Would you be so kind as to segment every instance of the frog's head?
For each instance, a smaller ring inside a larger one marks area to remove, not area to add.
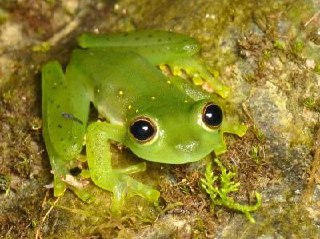
[[[226,151],[226,146],[223,139],[224,125],[224,116],[223,111],[219,105],[207,100],[202,100],[193,103],[180,105],[181,107],[159,106],[154,110],[149,107],[147,111],[133,116],[127,127],[127,135],[125,144],[138,156],[146,160],[151,161],[172,164],[179,164],[197,161],[214,151],[217,155]],[[158,107],[162,107],[161,111]]]

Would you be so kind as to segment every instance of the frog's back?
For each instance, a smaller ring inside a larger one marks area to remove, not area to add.
[[[90,99],[101,114],[114,123],[124,123],[127,111],[130,110],[138,110],[140,102],[153,102],[153,104],[165,107],[166,102],[178,105],[186,100],[186,96],[173,85],[168,80],[159,70],[146,59],[134,52],[121,52],[103,49],[76,50],[73,53],[71,62],[68,68],[73,68],[81,72],[84,76],[86,88]]]

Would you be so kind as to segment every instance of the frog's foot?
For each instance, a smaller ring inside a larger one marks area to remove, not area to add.
[[[247,126],[238,122],[234,120],[225,120],[222,125],[221,127],[221,131],[224,132],[239,135],[237,136],[242,137],[246,132],[248,128]]]
[[[239,135],[237,136],[241,137],[245,134],[247,130],[247,126],[236,121],[232,120],[226,120],[224,121],[223,122],[220,130],[218,133],[219,136],[215,138],[214,146],[213,147],[214,151],[217,156],[222,154],[226,152],[227,151],[227,147],[223,136],[224,133],[229,133]]]
[[[54,176],[54,184],[53,182],[54,188],[54,196],[57,197],[63,196],[66,189],[70,189],[76,196],[80,198],[83,202],[90,203],[94,200],[94,198],[88,191],[86,187],[89,182],[90,181],[83,180],[79,180],[75,177],[69,174],[67,174],[64,176],[56,174]]]
[[[223,122],[219,131],[220,132],[217,132],[218,135],[214,139],[213,145],[213,149],[215,153],[217,156],[222,154],[226,152],[227,150],[227,146],[224,139],[223,134],[226,133],[235,134],[241,137],[245,134],[247,130],[247,126],[238,122],[236,119],[232,119],[226,118]]]
[[[64,179],[64,181],[67,185],[68,188],[84,202],[88,203],[92,203],[94,199],[94,197],[88,192],[88,188],[86,187],[89,183],[89,181],[87,180],[82,180],[82,178],[80,179],[69,174],[67,174]]]
[[[53,184],[54,188],[54,196],[57,197],[63,196],[67,188],[71,190],[73,192],[83,201],[87,203],[91,203],[92,202],[94,198],[91,194],[87,192],[87,190],[86,186],[90,182],[86,180],[82,180],[84,178],[81,172],[80,178],[81,176],[81,180],[80,181],[78,177],[73,177],[67,169],[68,168],[64,160],[59,160],[57,159],[62,159],[55,155],[56,156],[52,158],[56,161],[52,161],[52,165],[53,169],[52,173],[54,174],[54,180]]]
[[[167,62],[164,64],[169,66],[173,75],[182,76],[184,71],[187,75],[191,77],[194,84],[197,85],[201,85],[204,90],[211,92],[213,91],[218,94],[225,99],[229,95],[230,91],[229,87],[221,83],[218,79],[218,74],[211,74],[207,68],[202,64],[200,59],[192,57],[192,58],[177,59],[171,62]],[[163,69],[163,66],[160,66],[160,69]]]
[[[127,199],[128,199],[134,196],[139,196],[144,198],[152,203],[157,203],[160,195],[160,192],[132,178],[132,177],[128,175],[146,170],[146,163],[142,162],[122,169],[113,169],[102,176],[95,174],[95,170],[90,171],[92,180],[95,184],[104,189],[113,193],[111,204],[111,213],[114,215],[119,215],[121,212]]]
[[[110,188],[106,189],[113,192],[111,207],[111,213],[115,215],[119,215],[120,214],[125,202],[130,198],[137,195],[142,197],[146,199],[152,203],[157,203],[160,195],[160,192],[154,189],[135,180],[129,176],[121,174],[114,174],[112,181],[114,183],[111,191]]]

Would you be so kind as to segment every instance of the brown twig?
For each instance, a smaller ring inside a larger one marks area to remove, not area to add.
[[[320,11],[316,12],[304,25],[304,27],[306,27],[316,18],[320,15]]]
[[[42,239],[41,233],[41,229],[44,223],[49,216],[49,215],[57,203],[59,201],[60,197],[58,197],[51,206],[45,214],[40,223],[38,227],[36,232],[35,239]],[[48,194],[46,194],[43,201],[42,206],[43,208],[45,204],[46,203]]]

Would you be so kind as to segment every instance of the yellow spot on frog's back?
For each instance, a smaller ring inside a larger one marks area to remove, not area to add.
[[[155,100],[155,97],[153,96],[150,98],[153,100]]]
[[[130,104],[128,107],[129,111],[132,107]]]
[[[203,80],[199,74],[194,74],[192,80],[195,85],[202,85],[204,83]]]
[[[169,80],[166,81],[168,82],[166,83],[171,84],[171,81]]]
[[[188,103],[188,100],[184,100],[185,103]]]
[[[161,64],[163,65],[159,65],[159,69],[161,70],[163,74],[167,76],[171,76],[172,74],[172,73],[169,66],[167,65]]]
[[[163,64],[160,64],[159,67],[160,70],[163,71],[167,69],[167,66]]]
[[[123,95],[123,91],[121,89],[118,93],[119,95]]]
[[[205,82],[202,84],[202,89],[210,93],[214,92],[213,91],[213,90],[209,83]],[[218,87],[217,87],[218,89],[220,88]],[[222,90],[221,88],[220,90]]]
[[[173,72],[173,75],[181,76],[182,74],[181,68],[177,66],[174,66],[173,69],[172,74]]]
[[[135,112],[138,113],[139,111],[137,108]]]

